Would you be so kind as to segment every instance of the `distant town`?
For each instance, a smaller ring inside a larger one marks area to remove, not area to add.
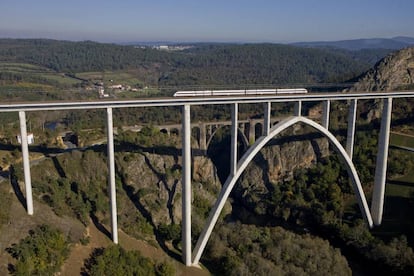
[[[155,45],[138,45],[133,47],[138,48],[144,49],[145,48],[149,48],[166,51],[180,51],[192,48],[195,46],[193,45],[172,45],[162,44],[159,44]]]

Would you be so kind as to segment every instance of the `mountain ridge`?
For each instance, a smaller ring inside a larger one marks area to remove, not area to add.
[[[390,38],[365,38],[345,40],[331,41],[321,41],[305,42],[301,42],[291,43],[290,45],[301,47],[320,48],[328,47],[329,48],[337,48],[349,50],[354,51],[365,49],[390,49],[397,50],[412,46],[414,45],[414,38],[411,37],[401,36]]]

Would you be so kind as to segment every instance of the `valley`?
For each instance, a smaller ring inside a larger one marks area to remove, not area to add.
[[[180,109],[168,107],[120,109],[114,112],[114,125],[120,129],[115,137],[116,180],[120,234],[120,249],[111,247],[109,202],[107,188],[106,144],[91,146],[94,141],[105,139],[105,117],[101,111],[64,111],[28,112],[28,124],[35,138],[30,157],[44,156],[41,161],[31,166],[36,214],[28,217],[24,208],[24,186],[20,147],[14,137],[20,132],[16,114],[0,113],[0,144],[2,181],[0,181],[0,275],[35,267],[14,257],[6,249],[19,242],[40,225],[49,225],[69,238],[68,255],[63,265],[54,269],[64,275],[94,274],[105,259],[109,270],[117,251],[126,259],[133,255],[141,265],[156,275],[187,275],[296,274],[301,275],[317,273],[347,275],[357,272],[364,275],[377,271],[409,276],[414,270],[414,220],[410,211],[414,206],[413,153],[396,148],[400,146],[413,147],[413,100],[394,100],[384,219],[383,225],[370,231],[362,219],[346,172],[335,154],[324,139],[310,129],[302,126],[292,127],[264,147],[238,182],[220,217],[201,263],[204,269],[188,268],[181,263],[181,146],[181,136],[177,133],[163,133],[157,126],[180,121]],[[413,47],[389,55],[372,70],[369,63],[358,61],[341,51],[335,53],[321,49],[305,49],[282,45],[204,45],[170,53],[152,49],[143,49],[87,42],[78,43],[42,40],[0,40],[0,97],[8,102],[23,101],[99,100],[98,87],[103,87],[113,99],[168,96],[180,88],[227,88],[295,86],[301,84],[319,87],[331,82],[352,83],[350,91],[387,91],[411,89],[414,82],[410,75],[413,58]],[[230,137],[228,128],[224,127],[216,131],[207,152],[193,156],[192,243],[196,241],[228,171]],[[354,160],[368,198],[372,192],[379,126],[380,100],[364,100],[358,103],[358,117]],[[345,142],[348,103],[344,101],[332,104],[330,128],[340,142]],[[195,122],[229,120],[230,107],[220,106],[192,108],[191,120]],[[63,130],[77,134],[80,148],[64,152],[56,138]],[[239,117],[245,119],[262,117],[262,105],[240,105]],[[281,103],[272,105],[271,114],[277,116],[289,114],[295,109],[292,104]],[[304,116],[322,109],[316,104],[303,104]],[[124,127],[145,124],[137,133]],[[131,87],[129,91],[109,87],[118,84]],[[56,129],[44,128],[50,122],[59,122]],[[192,148],[197,148],[195,132]],[[50,153],[62,151],[58,156]]]

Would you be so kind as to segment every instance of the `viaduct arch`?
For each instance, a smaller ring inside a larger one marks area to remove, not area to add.
[[[227,126],[231,128],[232,122],[230,121],[220,121],[216,122],[210,122],[212,123],[205,122],[191,123],[190,127],[191,129],[192,136],[197,142],[200,150],[207,151],[207,150],[217,131],[222,128]],[[246,149],[259,137],[263,134],[264,130],[264,118],[258,119],[238,120],[238,132],[244,147]],[[178,124],[173,124],[169,125],[158,125],[159,131],[168,135],[172,135],[182,136],[182,125]],[[271,123],[274,124],[281,120],[281,118],[273,118]]]
[[[241,141],[243,145],[244,149],[247,149],[249,145],[249,143],[248,139],[242,129],[238,128],[237,133],[238,131],[238,137],[240,137],[242,138]],[[206,149],[207,151],[218,130],[224,127],[225,127],[225,125],[221,125],[221,126],[214,130],[211,134],[207,141],[206,145]]]

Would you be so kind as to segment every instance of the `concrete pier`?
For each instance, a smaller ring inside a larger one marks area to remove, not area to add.
[[[262,136],[266,136],[270,133],[271,123],[271,102],[268,102],[264,103],[264,124]]]
[[[392,103],[392,97],[384,99],[380,131],[379,135],[378,150],[375,173],[373,194],[372,199],[371,212],[373,219],[375,225],[380,225],[382,221],[383,210],[385,189],[385,185],[387,168],[388,148],[389,144],[390,128],[391,121]]]
[[[297,101],[296,103],[295,101],[294,110],[294,116],[302,116],[301,112],[302,106],[302,101]]]
[[[115,171],[114,149],[113,128],[113,123],[112,108],[107,108],[107,141],[108,169],[109,173],[108,182],[110,197],[111,219],[112,239],[115,244],[118,244],[118,237],[117,214],[116,194]]]
[[[231,122],[232,120],[231,129],[231,147],[230,168],[230,174],[233,175],[236,173],[237,169],[237,149],[238,141],[237,143],[238,133],[238,105],[239,104],[235,103],[231,105]]]
[[[326,128],[327,129],[329,129],[330,110],[330,100],[327,100],[323,102],[322,111],[322,126]]]
[[[24,175],[26,195],[26,203],[27,213],[32,216],[34,212],[33,207],[33,202],[32,191],[31,180],[30,165],[28,145],[27,131],[26,122],[26,116],[24,111],[19,111],[20,128],[21,142],[22,155],[23,163]]]
[[[201,150],[206,151],[207,151],[207,143],[206,145],[207,138],[206,125],[204,123],[200,123],[200,130],[199,145]]]
[[[186,266],[190,266],[192,264],[191,257],[191,130],[190,123],[191,125],[190,114],[190,105],[184,105],[182,108],[182,176],[182,257],[183,261]]]
[[[348,155],[351,159],[352,161],[354,144],[356,119],[357,107],[357,99],[353,99],[349,101],[351,102],[350,103],[348,115],[348,125],[347,134],[346,147],[346,151]]]

